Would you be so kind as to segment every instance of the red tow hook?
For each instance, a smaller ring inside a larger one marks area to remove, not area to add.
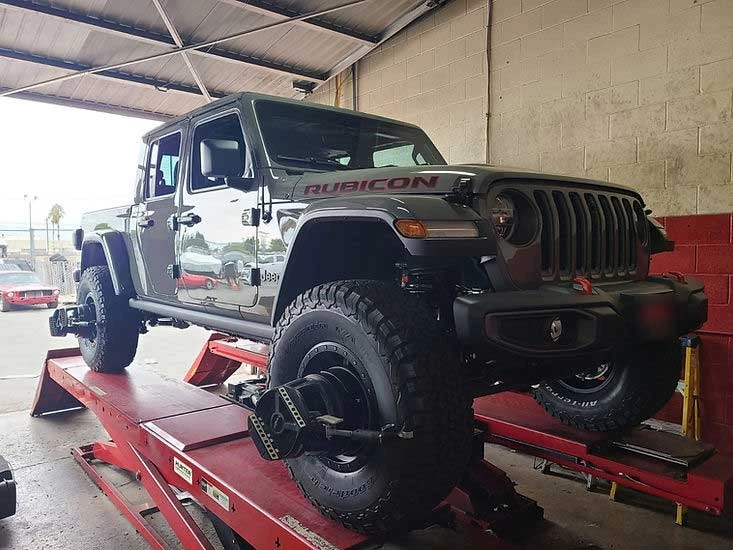
[[[662,273],[662,276],[667,278],[672,277],[676,278],[677,281],[681,284],[687,284],[686,278],[685,277],[683,273],[676,271],[670,271]]]
[[[572,280],[574,290],[580,291],[585,295],[593,295],[593,290],[592,283],[587,278],[583,277],[577,277]]]

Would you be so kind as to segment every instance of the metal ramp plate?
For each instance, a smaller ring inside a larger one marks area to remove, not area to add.
[[[625,451],[638,454],[665,462],[689,468],[699,464],[712,455],[715,450],[713,445],[695,440],[679,435],[655,429],[643,425],[637,427],[617,438],[609,442],[611,446]]]

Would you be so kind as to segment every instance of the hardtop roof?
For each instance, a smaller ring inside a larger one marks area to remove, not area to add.
[[[410,123],[358,111],[314,103],[306,102],[302,100],[285,98],[271,95],[251,92],[242,92],[227,96],[172,119],[144,134],[143,140],[147,141],[150,136],[159,134],[177,126],[184,121],[211,111],[216,111],[229,104],[239,101],[245,102],[259,100],[264,100],[301,106],[305,108],[313,108],[376,120],[413,128],[419,128],[418,126]]]

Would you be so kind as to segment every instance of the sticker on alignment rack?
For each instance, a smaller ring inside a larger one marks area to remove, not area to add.
[[[173,466],[173,471],[188,483],[193,485],[193,472],[191,468],[183,462],[176,457],[174,457]]]
[[[200,485],[203,491],[223,508],[228,511],[230,508],[230,501],[228,495],[227,495],[210,482],[203,478],[201,478]]]

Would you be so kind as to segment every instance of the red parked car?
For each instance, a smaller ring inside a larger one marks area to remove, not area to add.
[[[215,279],[210,276],[190,273],[183,271],[179,280],[189,288],[205,288],[209,290],[213,289],[217,283]]]
[[[0,273],[0,311],[6,312],[15,306],[46,304],[48,308],[53,309],[58,306],[58,298],[60,291],[54,287],[44,284],[34,272],[26,271],[8,271]]]

